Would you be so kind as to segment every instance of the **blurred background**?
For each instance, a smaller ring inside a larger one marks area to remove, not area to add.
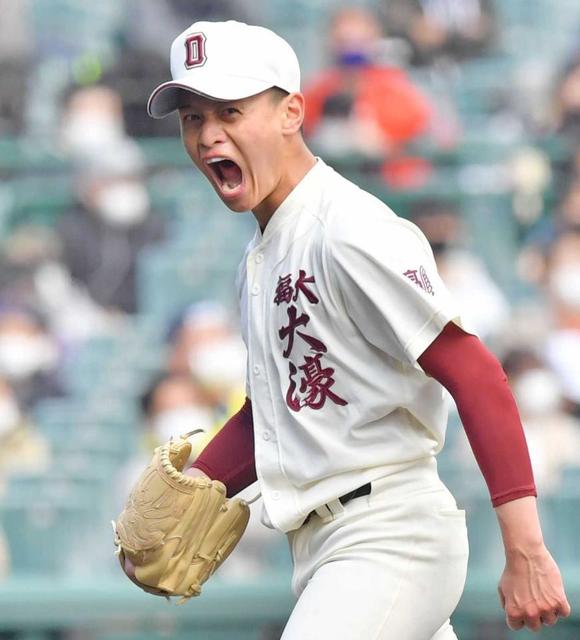
[[[139,640],[199,638],[205,640],[277,640],[293,604],[286,538],[259,525],[257,503],[250,527],[238,549],[196,600],[177,608],[138,590],[122,576],[115,559],[110,521],[120,512],[130,486],[156,446],[171,434],[204,427],[194,444],[198,452],[243,400],[245,356],[239,335],[233,281],[238,262],[255,226],[251,214],[231,214],[193,169],[180,144],[177,118],[155,121],[146,116],[145,101],[156,84],[169,78],[168,53],[172,38],[197,19],[239,19],[273,28],[295,47],[301,62],[308,107],[305,135],[322,158],[421,227],[432,244],[443,277],[463,308],[465,317],[501,360],[517,397],[534,465],[546,538],[564,574],[574,617],[541,637],[567,639],[580,637],[580,233],[580,3],[576,0],[374,0],[343,3],[332,0],[113,0],[0,0],[0,640]],[[468,513],[471,555],[468,585],[453,622],[462,640],[510,639],[495,592],[503,564],[499,533],[484,485],[452,405],[447,444],[439,459],[440,473]]]

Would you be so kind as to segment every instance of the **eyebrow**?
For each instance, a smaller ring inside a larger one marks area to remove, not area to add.
[[[185,104],[178,107],[179,111],[185,114],[193,113],[196,114],[202,114],[208,111],[215,112],[228,108],[235,108],[241,111],[243,110],[243,106],[240,101],[221,102],[221,101],[213,106],[208,108],[201,106],[190,104]]]

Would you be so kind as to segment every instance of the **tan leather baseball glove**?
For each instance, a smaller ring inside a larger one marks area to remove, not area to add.
[[[250,513],[247,503],[238,499],[227,500],[225,487],[221,482],[184,475],[182,471],[191,453],[191,445],[187,440],[188,434],[155,449],[152,460],[135,485],[114,527],[117,552],[122,568],[132,581],[147,592],[164,596],[183,596],[179,603],[201,593],[201,586],[230,554],[245,531]],[[136,569],[134,579],[125,569],[126,557]]]

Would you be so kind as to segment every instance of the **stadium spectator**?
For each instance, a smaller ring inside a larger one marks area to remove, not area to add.
[[[554,242],[549,253],[545,283],[551,306],[552,327],[546,343],[545,354],[548,363],[560,379],[565,397],[574,404],[576,413],[580,416],[580,331],[580,228],[563,234]]]
[[[96,85],[79,88],[71,88],[63,98],[64,104],[61,117],[60,130],[60,142],[63,150],[71,156],[73,160],[91,155],[110,154],[112,146],[120,144],[124,141],[126,133],[121,99],[119,95],[109,87]]]
[[[553,494],[557,491],[563,469],[567,466],[580,466],[580,424],[576,418],[568,412],[561,385],[557,377],[535,352],[530,349],[519,349],[507,353],[503,359],[503,366],[515,396],[525,430],[536,481],[543,495]]]
[[[246,359],[246,349],[239,335],[233,328],[231,320],[225,308],[217,302],[203,301],[189,306],[170,333],[170,344],[169,368],[172,373],[192,376],[205,392],[217,416],[227,415],[244,400],[244,387]]]
[[[218,423],[215,418],[203,392],[190,376],[163,372],[153,379],[140,400],[141,418],[140,422],[142,427],[136,451],[120,473],[118,483],[125,489],[119,493],[119,507],[122,508],[125,494],[134,484],[151,458],[153,450],[173,437],[183,435],[196,429],[203,429],[205,433],[192,435],[190,441],[193,446],[192,455],[194,459],[215,433]]]
[[[27,224],[19,226],[0,243],[0,299],[15,305],[38,309],[46,319],[51,332],[62,346],[66,357],[76,348],[92,337],[115,334],[122,330],[122,322],[103,311],[88,295],[84,290],[74,284],[66,268],[61,261],[61,244],[55,229],[39,225]]]
[[[197,444],[205,443],[214,433],[214,428],[217,423],[207,402],[204,392],[189,376],[170,374],[161,374],[151,385],[144,395],[141,404],[146,427],[146,440],[149,451],[173,437],[184,434],[195,429],[201,429],[207,433],[206,439],[198,435],[194,438]]]
[[[418,201],[411,209],[411,219],[424,233],[432,246],[439,273],[462,310],[462,316],[467,324],[475,330],[482,340],[488,341],[499,335],[509,318],[510,308],[504,295],[491,277],[484,263],[473,252],[468,250],[469,239],[466,228],[455,205],[451,201],[431,199]]]
[[[580,52],[575,52],[567,63],[562,71],[556,87],[555,96],[555,128],[558,133],[563,135],[580,143]]]
[[[29,418],[24,414],[10,385],[6,379],[0,378],[0,481],[12,475],[29,473],[36,474],[45,471],[48,467],[50,460],[50,448],[45,439],[37,432]],[[0,558],[0,577],[2,572]]]
[[[386,158],[383,171],[387,180],[398,185],[406,185],[423,180],[428,168],[422,160],[405,157],[405,145],[428,131],[433,115],[433,109],[427,98],[415,86],[404,70],[381,59],[381,26],[374,14],[362,8],[348,8],[337,12],[330,23],[329,46],[333,66],[312,78],[305,86],[306,110],[304,129],[312,144],[325,153],[344,156],[356,154],[380,167]]]
[[[573,177],[564,193],[559,211],[556,217],[553,221],[553,235],[551,240],[555,239],[559,233],[569,230],[576,230],[580,231],[580,174]]]
[[[87,154],[77,162],[76,190],[78,198],[78,208],[62,217],[58,224],[58,231],[62,246],[62,259],[75,285],[86,290],[92,300],[104,310],[113,314],[132,314],[137,311],[136,272],[137,261],[142,249],[161,242],[165,236],[165,220],[152,211],[144,178],[144,161],[136,145],[127,139],[121,142],[113,143],[102,153]]]
[[[520,276],[523,280],[539,286],[546,277],[548,257],[552,247],[561,235],[569,231],[580,231],[580,176],[571,172],[571,178],[561,195],[560,200],[553,213],[540,219],[532,228],[523,241],[518,262],[518,268]]]
[[[46,264],[57,262],[59,258],[59,245],[57,237],[52,228],[31,224],[22,224],[0,240],[0,299],[18,305],[23,305],[37,308],[43,306],[38,289],[38,281],[39,273]]]
[[[27,308],[10,305],[0,306],[0,376],[9,381],[19,406],[26,411],[34,407],[37,402],[44,398],[65,396],[65,390],[59,378],[60,355],[58,346],[49,331],[44,320],[38,314]]]
[[[384,0],[382,10],[389,35],[403,37],[412,47],[412,64],[417,65],[431,64],[437,60],[443,58],[459,61],[482,55],[491,49],[496,39],[497,25],[494,9],[493,0]]]
[[[122,111],[126,134],[132,138],[157,137],[179,136],[179,126],[176,119],[154,120],[148,116],[144,107],[151,89],[166,78],[168,62],[166,58],[149,49],[130,47],[126,45],[121,52],[111,67],[106,70],[101,79],[101,83],[111,89],[120,97],[122,104]]]
[[[0,91],[0,137],[20,134],[24,132],[26,116],[26,101],[29,94],[29,83],[33,67],[30,60],[33,56],[30,44],[33,40],[30,17],[30,3],[26,0],[15,2],[11,0],[0,0],[0,14],[2,18],[0,22],[0,76],[2,80],[2,87]]]

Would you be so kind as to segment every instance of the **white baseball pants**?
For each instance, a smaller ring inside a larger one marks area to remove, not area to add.
[[[351,500],[343,508],[338,499],[327,505],[333,515],[326,519],[314,514],[305,525],[288,534],[294,563],[292,586],[298,600],[280,640],[457,640],[449,619],[462,594],[466,575],[468,547],[464,512],[457,509],[454,498],[439,479],[433,457],[372,483],[372,494]]]

